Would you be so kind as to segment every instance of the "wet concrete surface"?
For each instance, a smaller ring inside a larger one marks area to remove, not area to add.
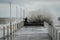
[[[13,40],[50,40],[50,38],[48,34],[47,28],[41,27],[26,27],[28,28],[24,27],[22,28],[16,32],[14,33]],[[0,40],[2,40],[1,38]]]

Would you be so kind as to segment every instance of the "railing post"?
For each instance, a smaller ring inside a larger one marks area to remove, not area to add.
[[[15,31],[15,23],[14,25],[14,33]]]
[[[3,40],[5,40],[5,27],[3,27]]]
[[[14,33],[14,23],[13,25],[13,35]]]
[[[13,36],[12,31],[12,24],[10,24],[10,40],[13,40],[13,37],[12,34]]]
[[[17,30],[17,24],[15,24],[15,33]]]
[[[9,26],[7,26],[7,40],[9,40]]]

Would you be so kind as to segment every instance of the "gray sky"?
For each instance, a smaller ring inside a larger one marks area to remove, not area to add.
[[[26,10],[26,12],[29,11],[34,11],[35,9],[35,11],[40,9],[43,10],[45,9],[48,10],[55,12],[52,14],[55,14],[59,16],[60,16],[60,2],[54,2],[48,1],[50,2],[42,1],[35,1],[27,3],[23,6]]]
[[[43,9],[43,8],[47,10],[48,9],[54,11],[56,15],[57,14],[58,16],[60,16],[60,1],[41,1],[41,0],[0,0],[0,3],[4,3],[7,2],[8,4],[10,1],[11,3],[18,4],[20,7],[24,8],[26,12],[26,15],[28,15],[28,14],[30,11],[34,11],[35,10],[35,11],[40,9]],[[7,7],[3,7],[3,5],[0,4],[0,7],[1,9],[0,9],[0,13],[4,14],[4,13],[8,13],[9,12],[9,8],[8,5],[4,5],[7,6]],[[1,7],[3,7],[3,9]],[[14,13],[15,10],[13,12]],[[8,16],[10,15],[8,14]],[[5,10],[5,9],[7,9]],[[2,10],[4,10],[2,11]],[[8,8],[7,7],[8,7]],[[4,11],[4,12],[3,12]],[[6,15],[6,14],[5,14]]]

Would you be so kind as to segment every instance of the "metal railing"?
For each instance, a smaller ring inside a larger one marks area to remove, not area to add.
[[[3,27],[3,40],[13,40],[14,38],[14,34],[17,30],[18,31],[19,28],[22,28],[22,26],[18,27],[15,25],[20,23],[16,23],[14,24],[8,25]]]

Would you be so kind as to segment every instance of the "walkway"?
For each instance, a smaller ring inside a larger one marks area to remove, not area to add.
[[[32,27],[24,27],[19,30],[18,31],[14,33],[14,39],[12,40],[50,40],[50,37],[49,39],[47,28],[41,27],[34,27],[30,26]],[[1,38],[0,40],[2,40]]]
[[[18,31],[14,34],[14,40],[49,40],[48,31],[47,33],[47,28],[39,27],[26,27],[28,28],[24,27],[20,30]]]

